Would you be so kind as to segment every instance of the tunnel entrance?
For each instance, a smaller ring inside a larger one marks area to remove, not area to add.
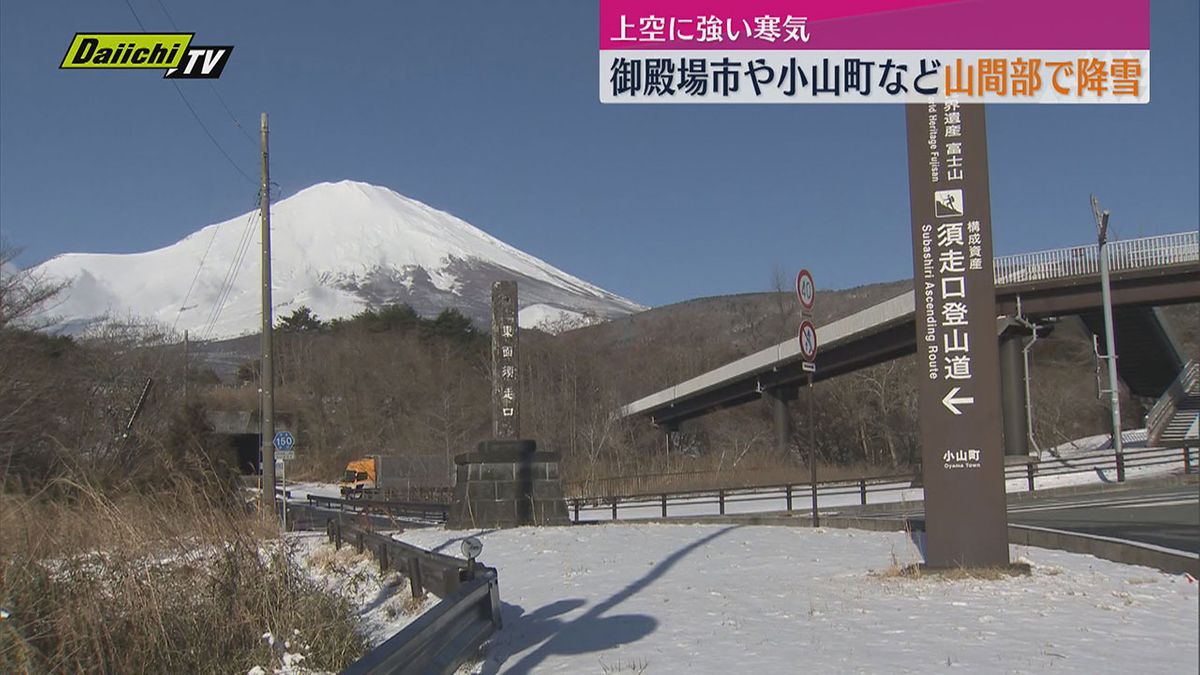
[[[243,475],[258,475],[260,471],[260,447],[258,434],[239,433],[228,435],[235,454],[239,473]]]
[[[208,420],[214,432],[227,439],[228,446],[232,448],[239,473],[243,475],[260,475],[260,448],[259,417],[257,411],[228,411],[218,410],[207,412]],[[292,413],[284,411],[276,411],[275,420],[277,430],[287,429],[296,432],[296,418]]]

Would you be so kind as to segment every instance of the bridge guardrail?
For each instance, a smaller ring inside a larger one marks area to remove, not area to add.
[[[644,514],[651,509],[657,510],[659,517],[670,517],[670,507],[676,507],[676,516],[680,508],[715,510],[717,515],[725,515],[730,508],[749,503],[783,500],[786,512],[796,511],[795,500],[801,500],[800,509],[807,511],[812,495],[812,485],[806,481],[745,487],[655,492],[651,493],[583,496],[567,499],[574,522],[580,522],[582,511],[603,512],[613,520],[620,519],[619,508],[638,509]],[[1116,472],[1117,460],[1111,450],[1048,460],[1023,462],[1005,466],[1005,481],[1022,481],[1026,491],[1036,491],[1038,479],[1074,474],[1111,471]],[[820,482],[816,486],[818,509],[822,508],[820,501],[849,496],[857,497],[858,505],[868,505],[870,496],[921,488],[911,473],[898,475]],[[1185,472],[1191,472],[1197,448],[1147,448],[1124,451],[1125,470],[1173,465],[1183,462]],[[854,500],[839,500],[836,506],[846,506]]]
[[[1099,249],[1097,244],[994,257],[994,278],[996,286],[1008,285],[1099,274]],[[1191,231],[1135,239],[1110,241],[1108,247],[1110,271],[1115,272],[1193,263],[1200,260],[1197,231]]]

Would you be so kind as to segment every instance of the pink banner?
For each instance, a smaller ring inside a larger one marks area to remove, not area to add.
[[[873,49],[998,50],[1146,50],[1150,48],[1150,0],[1117,0],[1100,3],[1090,0],[821,0],[600,0],[600,50],[662,49],[667,50],[858,50]]]

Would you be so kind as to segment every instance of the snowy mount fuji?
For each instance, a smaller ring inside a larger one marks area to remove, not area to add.
[[[490,286],[494,280],[513,279],[519,283],[520,322],[523,327],[542,327],[616,318],[645,308],[570,275],[491,236],[463,220],[382,187],[351,181],[316,184],[272,205],[272,253],[273,299],[276,318],[304,305],[324,320],[347,317],[366,309],[404,302],[426,317],[453,306],[486,330],[490,321]],[[165,248],[136,254],[64,254],[44,262],[35,272],[70,283],[63,300],[51,310],[63,331],[76,332],[104,319],[148,318],[180,331],[189,330],[194,339],[223,339],[257,332],[260,320],[258,213],[252,212],[204,228]]]

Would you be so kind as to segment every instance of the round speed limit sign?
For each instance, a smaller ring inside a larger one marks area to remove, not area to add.
[[[799,300],[803,309],[807,312],[812,310],[815,298],[815,286],[812,275],[807,269],[801,269],[797,276],[796,287]]]

